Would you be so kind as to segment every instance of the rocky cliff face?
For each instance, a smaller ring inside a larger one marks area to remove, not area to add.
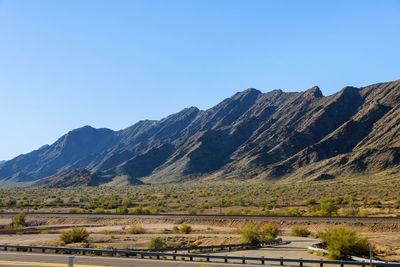
[[[368,172],[376,172],[389,168],[397,168],[400,162],[400,80],[360,88],[346,87],[335,94],[324,97],[317,86],[303,92],[286,93],[278,89],[264,94],[253,88],[238,93],[206,111],[191,107],[158,121],[141,121],[124,130],[95,129],[89,126],[71,131],[52,144],[6,162],[0,166],[0,178],[3,183],[34,181],[47,177],[44,184],[69,185],[79,184],[75,178],[80,176],[84,184],[93,185],[113,181],[120,181],[124,184],[146,182],[172,182],[203,177],[230,178],[252,178],[277,179],[283,177],[318,179],[322,177],[333,177],[343,174],[354,174]]]

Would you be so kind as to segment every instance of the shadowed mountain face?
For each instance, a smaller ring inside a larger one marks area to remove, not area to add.
[[[0,165],[1,165],[6,162],[4,161],[0,161]]]
[[[103,183],[118,184],[137,184],[143,182],[172,182],[205,177],[226,178],[255,178],[275,179],[285,177],[316,179],[334,178],[339,175],[381,171],[388,168],[398,168],[400,161],[400,80],[360,88],[346,87],[334,95],[324,97],[317,86],[303,92],[286,93],[278,89],[264,94],[253,88],[238,93],[205,111],[191,107],[158,121],[145,120],[123,130],[95,129],[89,126],[74,130],[63,136],[53,144],[44,146],[33,152],[19,156],[0,165],[0,180],[4,183],[39,181],[35,184],[45,186],[96,185]]]

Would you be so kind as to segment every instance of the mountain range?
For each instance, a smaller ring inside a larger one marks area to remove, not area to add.
[[[382,172],[389,170],[393,173],[400,172],[400,80],[358,88],[349,86],[330,96],[324,96],[317,86],[302,92],[286,92],[275,90],[265,93],[252,88],[237,93],[206,111],[192,106],[160,120],[143,120],[123,130],[97,129],[87,126],[70,131],[52,144],[19,156],[0,165],[0,182],[4,184],[27,183],[39,186],[58,187],[80,185],[122,185],[148,183],[163,183],[184,181],[196,179],[246,179],[250,178],[272,180],[285,178],[315,180],[332,179],[339,176]]]

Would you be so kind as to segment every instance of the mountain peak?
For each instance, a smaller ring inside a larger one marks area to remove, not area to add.
[[[307,93],[311,95],[312,95],[317,98],[323,97],[323,95],[319,87],[317,86],[315,86],[311,88],[306,91],[306,93]]]

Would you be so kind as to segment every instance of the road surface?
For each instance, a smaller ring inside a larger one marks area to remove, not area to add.
[[[150,267],[163,266],[168,267],[198,267],[202,266],[215,267],[230,267],[245,266],[249,267],[254,266],[259,266],[261,265],[249,264],[240,264],[218,263],[187,262],[180,261],[166,260],[139,259],[133,258],[107,257],[82,256],[75,256],[74,261],[74,267]],[[8,252],[0,251],[0,266],[40,267],[68,267],[68,257],[71,255],[58,255],[46,254],[26,253]],[[276,266],[274,265],[263,265],[266,266]]]

